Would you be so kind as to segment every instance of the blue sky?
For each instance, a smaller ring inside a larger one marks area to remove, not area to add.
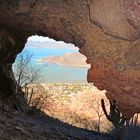
[[[64,48],[76,50],[78,51],[79,50],[75,45],[70,43],[66,43],[62,41],[57,41],[48,37],[44,37],[36,35],[34,36],[32,36],[28,38],[26,45],[28,46],[32,46],[37,47],[37,46],[41,48],[43,47],[44,49],[44,47],[47,48]],[[31,44],[33,45],[30,45]]]

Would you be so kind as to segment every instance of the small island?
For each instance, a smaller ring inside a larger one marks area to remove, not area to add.
[[[89,68],[90,65],[86,63],[86,57],[83,55],[79,53],[67,53],[61,56],[51,56],[39,59],[36,61],[43,63],[45,62],[56,63],[60,65],[70,66],[79,67],[84,67]]]

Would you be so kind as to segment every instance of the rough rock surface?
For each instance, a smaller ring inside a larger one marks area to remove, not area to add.
[[[80,48],[80,52],[84,54],[87,58],[87,62],[91,64],[91,67],[88,72],[88,81],[94,83],[100,90],[106,89],[107,91],[106,95],[110,99],[116,100],[121,110],[125,116],[131,116],[136,112],[140,112],[140,63],[140,25],[140,4],[139,0],[68,0],[2,0],[0,3],[0,27],[8,34],[12,34],[9,38],[4,36],[1,29],[0,32],[0,51],[1,55],[0,62],[0,68],[4,67],[6,77],[2,77],[5,82],[0,81],[0,92],[1,96],[14,92],[9,89],[15,84],[10,84],[7,89],[4,89],[4,83],[9,80],[11,72],[11,65],[14,60],[17,53],[22,50],[26,40],[30,35],[37,34],[51,37],[57,40],[62,40],[66,42],[70,42],[76,44]],[[3,75],[4,71],[0,70],[0,75]],[[3,41],[3,38],[9,40]],[[9,42],[14,43],[12,46]],[[16,38],[16,43],[13,39]],[[8,59],[5,62],[4,58]]]
[[[0,135],[0,139],[3,140],[88,140],[111,140],[111,136],[110,136],[106,134],[100,134],[96,132],[90,131],[72,126],[62,122],[56,119],[54,119],[46,115],[39,111],[38,112],[38,116],[35,115],[36,113],[32,111],[33,112],[28,113],[28,115],[21,115],[15,112],[16,113],[5,114],[1,115],[0,118],[0,130],[1,128]]]

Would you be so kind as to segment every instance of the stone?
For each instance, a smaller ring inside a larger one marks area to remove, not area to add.
[[[87,57],[87,62],[91,64],[91,68],[89,69],[87,79],[95,85],[101,90],[106,90],[106,97],[111,100],[116,100],[120,110],[124,116],[129,117],[133,116],[134,113],[139,113],[140,111],[140,63],[140,59],[139,55],[140,49],[140,7],[139,0],[100,0],[70,0],[72,1],[64,0],[36,0],[32,1],[18,0],[6,0],[0,2],[0,27],[4,29],[6,33],[13,33],[11,41],[14,43],[20,42],[16,45],[11,45],[7,50],[6,47],[7,41],[0,41],[0,53],[5,55],[5,57],[1,55],[1,67],[9,66],[9,70],[5,73],[9,77],[11,72],[11,67],[16,55],[22,50],[28,37],[36,34],[50,37],[58,40],[62,40],[68,43],[75,43],[80,48],[80,52]],[[6,85],[1,82],[0,91],[1,91],[0,96],[10,94],[14,95],[14,93],[1,88]],[[0,40],[5,37],[2,34]],[[11,78],[13,83],[15,78],[13,78]],[[17,39],[13,42],[13,38]],[[0,70],[0,75],[3,73]],[[6,81],[8,82],[9,78]]]

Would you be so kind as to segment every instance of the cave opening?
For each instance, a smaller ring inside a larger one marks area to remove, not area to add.
[[[140,35],[140,31],[139,27],[140,23],[140,9],[138,0],[124,0],[120,1],[118,0],[110,1],[107,3],[103,0],[98,1],[90,0],[91,1],[85,0],[74,1],[62,0],[58,1],[54,0],[41,1],[35,0],[30,1],[18,0],[7,0],[0,2],[0,13],[1,17],[0,24],[0,99],[0,114],[15,111],[13,116],[16,116],[17,112],[17,107],[21,108],[22,112],[26,111],[26,102],[21,95],[22,92],[15,80],[12,69],[12,65],[18,53],[23,49],[28,36],[36,33],[37,34],[47,35],[56,39],[73,43],[79,46],[80,50],[87,58],[87,62],[91,64],[91,67],[88,72],[88,81],[92,82],[100,89],[107,89],[106,95],[109,100],[115,100],[117,103],[120,110],[126,118],[132,117],[135,112],[140,113],[140,85],[140,61],[139,57],[140,43],[139,39]],[[56,102],[50,102],[46,105],[38,107],[38,108],[46,110],[47,107],[50,106],[50,110],[54,110],[51,115],[57,117],[56,110],[63,113],[67,117],[67,113],[64,111],[70,110],[74,107],[73,114],[78,110],[84,120],[91,115],[91,118],[100,118],[93,115],[97,113],[88,109],[92,108],[99,113],[98,102],[97,102],[97,106],[92,106],[94,101],[96,101],[87,89],[83,95],[79,94],[81,91],[78,86],[78,94],[76,91],[77,87],[72,88],[72,92],[74,96],[74,104],[72,104],[70,99],[72,98],[70,92],[65,92],[70,98],[67,98],[68,96],[56,96],[50,95],[48,91],[53,90],[53,93],[58,93],[58,88],[54,90],[54,85],[48,86],[48,90],[42,85],[38,85],[39,89],[44,89],[46,97],[36,94],[39,99],[43,99],[38,103],[41,103],[50,97]],[[11,116],[1,121],[2,116],[0,116],[1,125],[9,128],[4,130],[2,126],[2,135],[10,135],[10,137],[17,136],[12,139],[21,139],[16,135],[23,136],[26,124],[23,123],[22,127],[12,120],[11,121],[11,125],[7,124],[12,117]],[[67,138],[62,136],[60,139],[79,139],[74,132],[75,135],[71,136],[66,134]],[[85,128],[91,126],[92,122],[83,124]],[[62,104],[68,104],[67,108],[62,108]],[[93,87],[92,93],[97,93],[95,88]],[[129,134],[129,133],[122,133],[119,137]],[[90,104],[82,104],[81,97],[84,102]],[[70,84],[65,86],[67,90],[70,86]],[[43,67],[44,69],[48,69],[48,65]],[[50,129],[54,133],[56,129]],[[39,139],[37,137],[28,139]],[[59,134],[54,135],[52,134],[53,138]],[[62,98],[64,102],[59,102]],[[76,120],[80,120],[78,115]],[[44,135],[44,131],[39,134]],[[81,139],[86,139],[84,135]],[[32,135],[39,132],[35,131]],[[50,76],[50,74],[46,74],[46,76]],[[45,79],[53,79],[48,77]],[[27,133],[31,131],[29,128]],[[45,129],[37,129],[41,131]],[[60,76],[64,78],[67,76]],[[11,133],[12,130],[15,133]],[[86,98],[88,94],[88,99]],[[66,103],[70,102],[70,104]],[[63,130],[60,134],[62,134]]]
[[[69,44],[62,41],[57,41],[53,39],[46,37],[39,36],[35,35],[37,36],[32,36],[28,38],[24,48],[22,52],[18,55],[14,64],[13,65],[13,70],[15,75],[15,79],[22,88],[25,93],[26,99],[27,97],[27,102],[29,106],[35,106],[40,109],[47,114],[52,117],[57,118],[62,121],[79,127],[98,131],[96,125],[98,126],[101,120],[100,120],[104,113],[103,112],[100,103],[101,98],[106,99],[104,92],[99,90],[92,84],[87,83],[87,71],[89,66],[86,62],[86,57],[79,53],[79,49],[73,44]],[[32,82],[29,77],[34,75],[34,71],[39,70],[38,74],[34,76],[39,76],[39,79],[35,77]],[[20,71],[23,75],[21,74],[20,80],[24,80],[22,82],[18,82],[19,75]],[[108,129],[101,126],[101,131]],[[25,68],[27,65],[27,69]]]
[[[15,74],[15,78],[17,79],[17,75],[21,72],[28,76],[32,76],[33,75],[28,75],[26,74],[31,72],[30,68],[31,69],[28,65],[32,65],[32,67],[36,67],[36,69],[40,69],[41,74],[41,81],[45,83],[79,83],[86,82],[87,72],[87,68],[88,70],[89,66],[86,62],[86,57],[83,55],[79,53],[79,49],[75,45],[70,43],[66,43],[62,41],[57,41],[48,37],[39,36],[35,35],[36,36],[31,36],[28,38],[24,48],[22,52],[18,55],[14,64],[13,65],[13,70]],[[19,71],[20,69],[24,69],[23,65],[27,65],[25,63],[29,63],[27,66],[28,68],[27,72]],[[25,80],[25,82],[29,82],[27,81]],[[32,83],[35,82],[34,80]]]

